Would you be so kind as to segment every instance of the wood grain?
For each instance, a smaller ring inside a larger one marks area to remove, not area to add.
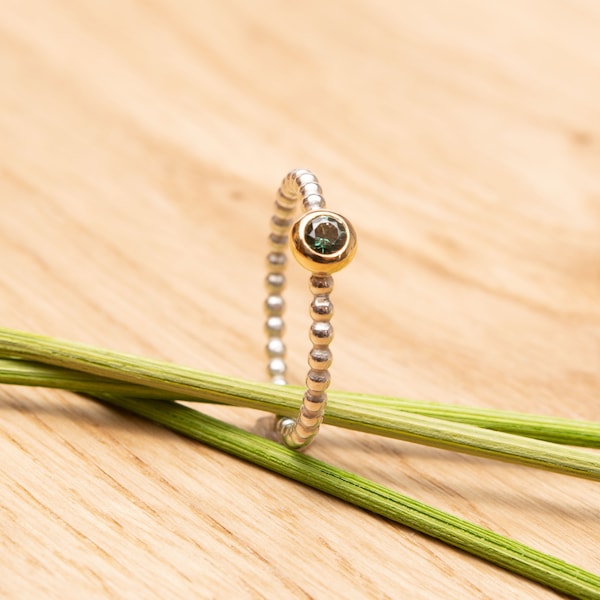
[[[124,2],[7,0],[0,21],[0,309],[3,325],[166,359],[224,373],[263,380],[262,285],[267,228],[274,191],[288,169],[302,165],[318,173],[330,205],[355,221],[360,239],[358,259],[336,279],[335,383],[339,388],[600,420],[600,6],[591,0],[480,2],[474,0],[282,2],[128,0]],[[553,598],[555,594],[436,542],[131,417],[66,393],[4,387],[0,390],[1,522],[0,594],[4,597],[119,598]],[[311,453],[599,574],[600,490],[595,483],[325,427]],[[306,276],[295,270],[288,290],[291,379],[301,382],[307,349]],[[256,413],[214,407],[211,413],[252,428]]]

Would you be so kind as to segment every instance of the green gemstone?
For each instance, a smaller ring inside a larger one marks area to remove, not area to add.
[[[327,255],[335,253],[343,247],[347,238],[347,230],[345,224],[337,219],[327,215],[322,215],[315,218],[307,224],[305,231],[305,241],[312,250],[318,253]]]

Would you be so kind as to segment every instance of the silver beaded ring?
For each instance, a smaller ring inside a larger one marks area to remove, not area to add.
[[[309,370],[306,379],[306,389],[297,419],[279,417],[276,422],[276,431],[281,442],[292,449],[304,449],[313,441],[319,430],[325,410],[330,377],[329,368],[332,362],[332,355],[329,346],[333,338],[333,329],[331,322],[333,307],[330,297],[333,287],[333,273],[343,268],[354,258],[357,246],[356,233],[350,222],[338,214],[326,210],[321,188],[314,174],[304,169],[290,171],[283,180],[277,194],[269,239],[271,250],[267,257],[268,273],[266,280],[268,295],[265,303],[268,364],[268,370],[272,383],[283,385],[287,384],[285,358],[286,350],[283,340],[284,326],[283,315],[285,306],[282,294],[285,284],[286,247],[288,243],[296,260],[311,273],[310,288],[313,298],[310,308],[312,320],[309,335],[313,346],[308,357]],[[305,213],[295,223],[293,218],[296,207],[301,199]]]

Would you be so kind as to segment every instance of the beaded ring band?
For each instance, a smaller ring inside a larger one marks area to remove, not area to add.
[[[268,295],[265,303],[268,364],[268,370],[272,383],[283,385],[287,384],[285,358],[286,350],[283,340],[284,326],[283,315],[285,307],[282,292],[285,286],[286,247],[289,243],[292,253],[301,266],[310,271],[310,290],[313,295],[310,311],[312,319],[309,336],[313,345],[308,357],[309,370],[306,379],[306,389],[297,419],[277,417],[276,431],[281,442],[292,449],[304,449],[313,441],[319,430],[326,406],[332,356],[329,346],[333,338],[333,328],[330,321],[333,315],[333,305],[329,297],[334,287],[331,274],[348,265],[356,253],[357,243],[356,234],[350,222],[338,214],[326,210],[321,188],[314,174],[304,169],[290,171],[283,180],[277,194],[269,239],[271,250],[267,257],[268,273],[266,280]],[[294,213],[300,200],[306,212],[294,223]]]

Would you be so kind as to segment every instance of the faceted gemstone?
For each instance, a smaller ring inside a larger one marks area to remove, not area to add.
[[[309,247],[316,252],[322,254],[333,254],[343,247],[347,238],[347,231],[344,223],[333,217],[328,215],[320,215],[308,223],[305,230],[305,240]]]

